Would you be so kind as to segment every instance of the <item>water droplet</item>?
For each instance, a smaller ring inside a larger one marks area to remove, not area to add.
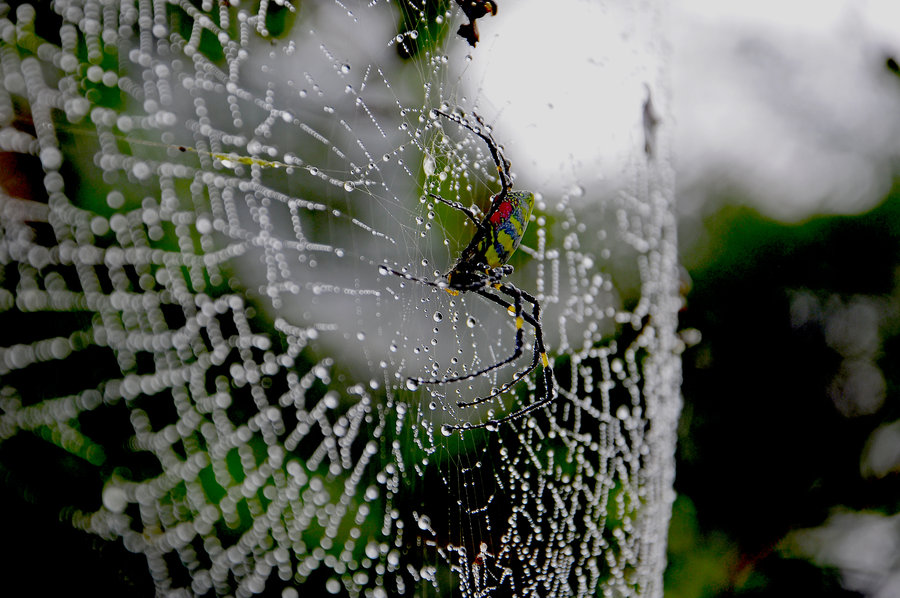
[[[490,421],[485,425],[485,429],[490,432],[497,432],[499,429],[499,424],[495,421]]]
[[[343,64],[340,68],[341,72],[345,74],[349,73],[351,69],[350,65],[348,64]]]
[[[441,426],[441,434],[446,437],[448,437],[452,435],[454,431],[454,429],[450,424],[445,424]]]
[[[467,327],[472,328],[473,328],[477,325],[477,321],[474,316],[469,316],[466,321],[466,323]]]
[[[408,390],[413,391],[417,390],[419,386],[419,381],[413,378],[408,378],[406,382],[406,386]]]
[[[380,275],[387,275],[389,274],[389,270],[385,265],[384,267],[383,265],[378,267],[378,271]]]
[[[433,320],[436,322],[440,322],[442,321],[444,316],[441,312],[435,312],[433,315]]]
[[[355,188],[353,183],[349,181],[346,181],[343,186],[344,190],[348,192],[352,192]]]

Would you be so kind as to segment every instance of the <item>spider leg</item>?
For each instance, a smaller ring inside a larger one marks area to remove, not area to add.
[[[485,403],[501,395],[508,390],[514,387],[537,367],[539,360],[536,355],[532,364],[523,370],[519,371],[511,380],[500,387],[489,395],[475,399],[471,401],[457,401],[457,407],[470,407]]]
[[[475,224],[477,228],[482,230],[486,228],[478,218],[473,210],[458,202],[447,200],[433,193],[428,193],[429,196],[441,202],[466,214],[471,221]]]
[[[504,384],[489,395],[465,402],[460,400],[456,406],[465,407],[475,406],[487,402],[514,387],[539,365],[541,352],[534,350],[532,364],[520,371],[508,382]],[[528,322],[536,331],[539,320],[533,316],[529,317],[527,313],[521,312],[517,317],[517,348],[521,349],[519,345],[521,329],[518,318],[521,317],[521,322]],[[514,309],[509,303],[482,289],[474,292],[495,302],[509,310]],[[524,294],[509,293],[516,303],[516,308],[521,309],[521,301]],[[521,355],[522,351],[518,350],[518,355],[514,355],[510,361]]]
[[[504,198],[512,186],[512,180],[509,172],[510,164],[509,160],[503,155],[502,151],[490,133],[485,131],[486,126],[481,116],[475,115],[478,122],[481,127],[477,128],[473,126],[467,121],[458,115],[447,113],[434,108],[434,112],[447,118],[466,128],[486,142],[489,147],[493,161],[495,162],[500,178],[502,189],[499,196]]]
[[[464,287],[459,291],[472,291],[493,300],[515,314],[517,331],[515,351],[510,357],[481,370],[460,376],[435,379],[429,379],[413,377],[408,378],[418,384],[443,384],[461,381],[477,377],[493,370],[498,369],[516,360],[522,355],[524,346],[523,333],[524,321],[536,327],[537,321],[533,317],[522,311],[522,297],[527,294],[509,294],[514,298],[515,306],[491,294],[484,291],[484,283],[480,283],[472,288]],[[445,290],[451,287],[447,285],[419,278],[393,269],[387,266],[382,266],[385,271],[405,279]],[[516,378],[516,383],[537,365],[535,359],[535,364],[528,370]],[[504,270],[509,266],[504,266],[493,270]],[[509,387],[505,384],[501,392],[505,391]],[[484,401],[479,400],[470,404],[477,404]],[[499,392],[490,396],[496,396]]]
[[[478,269],[472,272],[473,276],[473,280],[465,283],[454,283],[451,287],[460,292],[478,292],[490,287],[495,287],[506,276],[512,273],[514,270],[513,266],[507,264],[492,269],[486,268],[483,271]],[[512,307],[507,302],[504,307]]]
[[[415,282],[417,282],[443,290],[447,291],[449,290],[459,292],[475,292],[497,303],[508,310],[513,307],[510,303],[503,300],[490,293],[482,292],[487,285],[483,280],[466,286],[455,286],[445,282],[436,282],[414,276],[410,274],[395,270],[386,265],[383,265],[379,267],[386,273],[390,273],[398,277]],[[512,272],[512,266],[506,265],[489,271],[489,273],[495,273],[498,281],[500,277]],[[532,315],[522,310],[519,315],[523,317],[524,321],[533,326],[536,326],[536,321]],[[522,295],[528,301],[531,296],[523,292]],[[487,278],[488,281],[493,281],[493,278]]]
[[[513,266],[507,264],[491,269],[486,272],[486,281],[489,285],[494,286],[501,282],[502,278],[511,274],[514,270]]]
[[[546,351],[541,323],[541,308],[539,303],[535,297],[526,292],[507,284],[502,286],[512,288],[523,296],[524,299],[532,304],[532,317],[535,322],[535,344],[534,349],[535,361],[540,359],[544,378],[545,390],[545,399],[539,402],[542,406],[548,403],[555,399],[554,379],[553,372]],[[511,414],[514,416],[521,416],[541,405],[533,404],[528,407],[526,412],[524,409],[517,414]]]
[[[539,401],[532,403],[521,409],[509,415],[477,424],[449,425],[448,429],[455,429],[466,430],[484,428],[491,428],[495,429],[500,425],[509,422],[517,420],[540,408],[544,407],[556,399],[556,395],[552,393],[548,393]]]
[[[537,367],[540,362],[542,366],[545,393],[541,399],[501,418],[486,421],[480,424],[449,425],[448,429],[464,429],[495,428],[501,424],[519,419],[534,411],[543,407],[555,400],[553,372],[546,354],[542,328],[540,324],[540,306],[536,298],[510,284],[504,284],[494,287],[514,298],[520,297],[532,304],[532,314],[524,319],[532,325],[535,331],[535,341],[533,362],[529,367],[519,373],[509,382],[488,397],[484,397],[468,403],[458,403],[459,406],[465,406],[476,405],[487,401],[512,387]],[[500,298],[485,292],[478,293],[509,309],[509,303]]]
[[[463,375],[436,379],[409,378],[419,384],[443,384],[457,382],[474,378],[505,366],[519,358],[523,353],[524,342],[523,337],[523,328],[525,320],[522,314],[522,296],[514,296],[515,306],[510,306],[506,309],[513,310],[516,318],[516,326],[515,349],[512,355],[505,359],[480,370]],[[481,290],[478,294],[483,295],[488,295],[485,291]],[[465,406],[470,403],[457,403],[461,406]],[[473,404],[477,404],[483,401],[477,400]]]
[[[445,291],[452,288],[446,283],[440,283],[417,277],[410,274],[395,270],[385,265],[381,265],[379,268],[385,270],[383,271],[404,279],[434,287]]]
[[[539,302],[535,297],[511,284],[495,282],[489,285],[485,282],[499,280],[510,266],[502,266],[486,272],[484,279],[477,283],[454,289],[460,292],[471,291],[515,313],[516,317],[516,347],[512,357],[476,372],[462,376],[439,379],[408,378],[419,384],[444,384],[473,378],[504,366],[514,361],[522,355],[524,343],[523,338],[523,326],[526,321],[535,330],[535,340],[532,364],[516,374],[513,379],[488,396],[471,401],[456,403],[461,407],[473,406],[486,402],[513,387],[541,364],[544,380],[544,396],[539,400],[503,417],[476,424],[446,425],[451,430],[490,428],[495,429],[501,424],[520,419],[530,413],[547,405],[556,399],[553,372],[546,353],[540,317],[541,310]],[[383,270],[401,278],[445,290],[452,288],[446,283],[437,283],[395,270],[387,266],[382,266]],[[489,286],[513,298],[513,304],[487,290]],[[532,305],[531,314],[522,310],[523,299]]]

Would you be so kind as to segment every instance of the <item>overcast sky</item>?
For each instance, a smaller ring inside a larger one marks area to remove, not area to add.
[[[671,117],[679,184],[679,211],[687,213],[708,211],[710,198],[727,196],[754,205],[769,216],[795,221],[820,213],[851,213],[866,210],[882,198],[898,168],[900,149],[900,79],[884,66],[888,56],[900,57],[900,0],[757,0],[741,3],[718,0],[674,0],[660,27],[650,22],[622,28],[621,23],[635,20],[635,13],[614,3],[559,0],[549,12],[545,0],[502,2],[497,17],[481,19],[482,46],[490,46],[489,61],[472,61],[481,69],[476,77],[485,97],[499,109],[498,127],[527,122],[510,151],[520,176],[527,166],[536,183],[547,185],[579,178],[589,184],[592,170],[622,154],[623,143],[634,150],[634,112],[645,94],[641,82],[653,79],[652,64],[660,59],[657,40],[640,38],[662,30],[673,50],[664,59],[673,89]],[[585,115],[599,116],[606,118],[600,134],[585,134]]]

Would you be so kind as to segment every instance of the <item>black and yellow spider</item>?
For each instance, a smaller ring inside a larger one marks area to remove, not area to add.
[[[384,270],[402,278],[443,289],[452,295],[467,292],[475,293],[505,308],[514,314],[516,327],[515,348],[511,356],[489,366],[467,374],[434,379],[409,378],[410,386],[414,388],[421,384],[446,384],[472,379],[515,362],[524,352],[523,328],[526,321],[534,330],[535,338],[532,364],[515,374],[511,380],[487,396],[457,403],[458,407],[469,407],[485,403],[513,387],[540,365],[544,374],[543,397],[508,415],[479,424],[445,425],[444,430],[483,428],[496,430],[499,424],[518,419],[554,400],[555,396],[553,374],[544,344],[540,304],[534,296],[502,280],[514,270],[507,262],[520,244],[533,208],[534,193],[526,191],[513,191],[509,162],[480,117],[476,115],[477,127],[461,116],[434,110],[434,118],[440,115],[469,130],[487,143],[499,175],[501,191],[492,197],[490,208],[480,221],[472,209],[429,192],[430,197],[464,213],[476,226],[476,232],[456,262],[439,282],[428,281],[384,266]],[[531,313],[523,312],[523,302],[531,303]],[[499,294],[512,298],[511,302]]]

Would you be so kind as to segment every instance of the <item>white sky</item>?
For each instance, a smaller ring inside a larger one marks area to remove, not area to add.
[[[600,163],[606,172],[642,139],[638,127],[644,81],[655,81],[661,57],[665,58],[673,92],[672,116],[662,125],[671,127],[679,184],[679,209],[686,213],[706,211],[708,198],[724,193],[751,204],[771,216],[795,221],[819,213],[847,213],[865,210],[882,198],[900,164],[900,80],[883,66],[889,54],[900,60],[900,0],[755,0],[746,3],[717,0],[674,0],[661,22],[673,52],[665,57],[655,36],[658,26],[623,3],[556,0],[549,11],[546,0],[509,0],[500,4],[498,16],[479,21],[482,39],[472,68],[485,69],[476,75],[481,94],[499,111],[498,132],[516,126],[515,145],[508,148],[518,175],[543,186],[574,181],[590,185]]]

